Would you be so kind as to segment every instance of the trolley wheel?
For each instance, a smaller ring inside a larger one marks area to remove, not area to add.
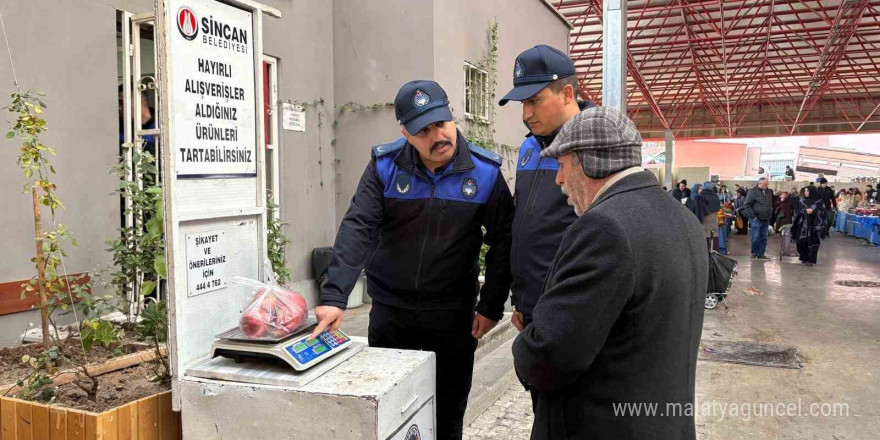
[[[718,303],[718,297],[713,293],[707,293],[706,295],[705,304],[705,308],[708,309],[713,309],[717,307]]]

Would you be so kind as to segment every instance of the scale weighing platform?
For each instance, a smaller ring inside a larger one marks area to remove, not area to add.
[[[238,327],[233,328],[217,335],[212,345],[212,353],[211,357],[187,369],[187,374],[198,377],[260,384],[286,386],[303,386],[356,354],[367,345],[363,342],[354,340],[340,330],[333,332],[326,330],[313,340],[307,340],[316,325],[315,316],[310,314],[307,320],[292,335],[282,338],[264,337],[254,338],[244,335]]]

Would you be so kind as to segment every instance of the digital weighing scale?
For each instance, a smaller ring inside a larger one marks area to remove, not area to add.
[[[189,368],[186,373],[199,377],[270,385],[293,386],[303,386],[359,352],[367,344],[353,340],[341,330],[334,331],[326,330],[313,340],[308,339],[317,323],[314,315],[310,314],[306,321],[297,330],[287,337],[278,338],[268,336],[255,338],[244,335],[238,326],[217,335],[212,345],[211,358]],[[320,368],[310,369],[321,363]]]
[[[333,332],[326,330],[313,340],[307,340],[316,325],[315,317],[311,314],[306,321],[290,336],[279,338],[267,337],[255,338],[244,335],[238,326],[218,335],[212,346],[212,357],[222,356],[234,360],[239,363],[247,359],[263,358],[276,359],[281,359],[297,371],[303,371],[343,351],[352,344],[352,339],[340,330]]]

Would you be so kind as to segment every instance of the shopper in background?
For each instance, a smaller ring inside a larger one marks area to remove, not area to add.
[[[800,203],[793,223],[791,238],[796,242],[801,263],[811,268],[817,261],[817,256],[821,240],[827,236],[827,227],[825,221],[825,206],[820,197],[815,192],[813,188],[806,187],[801,190]]]

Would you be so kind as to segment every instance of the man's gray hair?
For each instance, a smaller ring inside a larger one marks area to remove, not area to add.
[[[768,180],[766,177],[760,177],[758,180],[758,184],[760,184]]]

